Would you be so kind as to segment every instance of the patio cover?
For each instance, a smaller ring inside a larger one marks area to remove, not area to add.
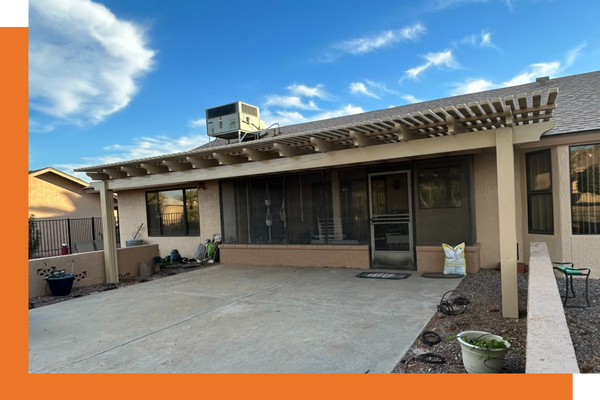
[[[555,127],[555,121],[550,121],[557,104],[558,88],[549,89],[544,105],[541,91],[534,91],[529,98],[525,93],[512,96],[427,110],[328,128],[285,135],[272,132],[263,139],[214,147],[207,146],[185,152],[77,169],[98,182],[91,184],[101,192],[104,232],[114,233],[114,219],[109,217],[111,209],[104,203],[112,197],[112,191],[254,175],[382,161],[412,159],[419,156],[464,154],[486,148],[496,148],[497,160],[500,245],[502,273],[503,316],[518,318],[515,193],[514,170],[514,145],[539,141],[542,134]],[[118,267],[116,257],[116,240],[106,235],[109,245],[105,246],[105,263],[107,282],[118,282]]]

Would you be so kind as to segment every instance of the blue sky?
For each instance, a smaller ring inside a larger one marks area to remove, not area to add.
[[[207,142],[204,109],[240,100],[259,107],[263,121],[285,125],[373,110],[533,81],[540,76],[558,77],[599,70],[600,56],[597,28],[600,2],[589,0],[491,0],[359,1],[330,2],[306,0],[301,2],[245,1],[110,0],[101,3],[88,0],[30,0],[29,169],[52,166],[71,174],[74,168],[188,150]]]

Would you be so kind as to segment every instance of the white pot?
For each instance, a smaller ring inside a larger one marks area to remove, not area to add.
[[[505,340],[500,336],[485,332],[479,331],[465,331],[458,334],[458,340],[461,346],[462,350],[463,363],[468,373],[497,373],[501,372],[505,356],[511,346],[509,342]],[[496,339],[496,340],[505,342],[506,348],[496,349],[483,349],[466,342],[475,338],[480,338],[488,340]],[[461,338],[465,337],[466,341]]]

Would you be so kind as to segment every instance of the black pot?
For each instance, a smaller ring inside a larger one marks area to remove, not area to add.
[[[64,275],[66,276],[58,277],[50,277],[46,278],[51,291],[52,295],[57,296],[65,296],[69,295],[72,289],[73,284],[75,275],[69,274]]]

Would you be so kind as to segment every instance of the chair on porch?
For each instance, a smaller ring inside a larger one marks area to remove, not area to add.
[[[344,238],[342,231],[342,226],[340,218],[322,218],[318,217],[318,236],[319,240],[325,240],[326,235],[328,240],[343,240]]]
[[[588,288],[589,286],[588,281],[590,274],[590,268],[574,268],[574,264],[571,262],[552,262],[554,270],[557,270],[561,272],[565,275],[565,298],[563,303],[564,307],[583,308],[589,307],[590,305],[588,294]],[[573,277],[585,277],[585,281],[586,285],[585,291],[587,306],[583,305],[567,305],[568,299],[572,299],[576,297],[573,284]],[[569,287],[571,292],[571,296],[569,293]]]

